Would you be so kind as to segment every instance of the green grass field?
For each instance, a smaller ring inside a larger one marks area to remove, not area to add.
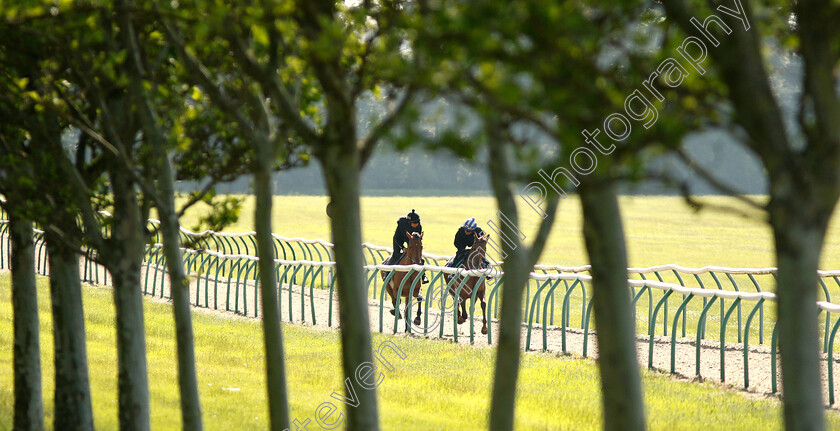
[[[493,350],[419,339],[375,335],[374,346],[391,339],[406,355],[406,360],[391,358],[397,369],[387,372],[378,392],[382,430],[485,430],[494,357]],[[196,353],[205,428],[209,430],[247,430],[267,428],[261,322],[222,314],[195,312],[194,317]],[[529,352],[523,356],[517,411],[517,430],[594,430],[600,427],[599,379],[596,366],[592,362]],[[780,404],[773,400],[757,399],[715,386],[674,380],[666,376],[644,372],[644,387],[649,424],[651,430],[780,430]],[[284,331],[292,415],[302,421],[312,417],[317,405],[330,399],[330,394],[343,388],[340,372],[340,343],[337,331],[286,325]],[[104,430],[117,429],[116,358],[113,303],[110,289],[85,287],[84,298],[91,384],[96,428]],[[146,300],[145,308],[153,429],[166,430],[180,428],[172,312],[170,305]],[[9,276],[4,274],[0,282],[0,430],[11,429],[13,403],[12,380],[12,324]],[[48,427],[52,429],[52,395],[53,385],[51,321],[47,280],[39,277],[39,301],[42,335],[42,362]],[[835,412],[828,412],[829,427],[840,428],[840,419]]]
[[[714,206],[749,210],[752,218],[717,209],[707,209],[697,212],[688,206],[680,196],[624,196],[620,198],[628,250],[628,259],[631,266],[643,267],[671,263],[692,267],[711,265],[734,267],[775,267],[772,235],[768,225],[755,210],[750,210],[732,197],[702,197],[698,199]],[[486,196],[436,197],[398,196],[394,197],[362,197],[362,241],[385,246],[390,244],[396,219],[415,208],[422,216],[424,231],[424,251],[435,254],[454,254],[452,240],[457,229],[467,217],[474,216],[484,228],[489,230],[486,221],[492,219],[497,225],[495,198]],[[273,231],[284,236],[332,240],[325,208],[329,198],[316,196],[276,196],[274,202]],[[540,263],[575,266],[588,264],[582,233],[580,204],[576,197],[572,195],[562,203]],[[821,269],[840,269],[840,225],[833,221],[824,246]],[[225,230],[232,232],[249,231],[253,229],[254,200],[252,196],[243,196],[244,201],[239,221]],[[536,231],[540,217],[519,198],[522,231],[530,238]],[[703,305],[702,299],[695,299],[687,307],[687,334],[693,334]],[[708,313],[707,334],[718,334],[722,317],[717,303]],[[647,334],[647,296],[639,301],[637,330]],[[580,291],[571,296],[571,322],[573,326],[580,326]],[[773,304],[768,303],[765,308],[764,342],[768,343],[775,312]],[[206,207],[197,206],[182,219],[183,226],[194,226]],[[737,314],[728,322],[727,341],[739,341]],[[675,295],[668,305],[668,328],[672,323],[672,317],[682,298]],[[772,275],[756,276],[764,290],[775,289]],[[747,276],[735,275],[742,290],[755,291]],[[759,341],[759,320],[757,315],[751,327],[752,343]],[[835,301],[839,287],[830,279],[827,283]],[[709,275],[702,277],[705,287],[713,288],[717,285]],[[744,320],[752,307],[752,303],[744,303],[741,316]],[[658,315],[658,333],[662,334],[664,311]],[[729,281],[720,274],[723,289],[733,290]],[[689,286],[699,286],[694,278],[686,276],[685,281]],[[671,274],[665,273],[665,281],[677,283],[677,279]],[[559,302],[555,302],[554,319],[559,318]],[[529,298],[536,292],[537,284],[532,282]],[[654,291],[654,303],[662,296],[661,291]]]
[[[736,267],[760,267],[775,266],[772,236],[768,225],[756,216],[751,218],[711,209],[695,212],[679,197],[624,196],[620,200],[628,246],[630,266],[648,266],[671,263],[687,266],[714,265]],[[424,251],[435,254],[454,254],[453,238],[456,231],[467,217],[475,217],[486,231],[488,220],[496,220],[497,205],[493,197],[462,196],[458,197],[362,197],[362,241],[390,247],[396,220],[414,208],[421,215],[425,232]],[[274,203],[273,230],[280,235],[331,240],[329,221],[325,209],[329,198],[314,196],[276,196]],[[588,264],[582,236],[580,204],[575,196],[562,202],[541,263],[573,266]],[[821,269],[840,269],[840,226],[834,221],[824,247]],[[239,221],[226,230],[232,232],[253,230],[254,199],[249,196],[245,200]],[[536,230],[539,216],[518,198],[523,233],[531,239]],[[206,207],[197,206],[182,219],[183,226],[192,227]],[[714,204],[744,208],[732,198],[706,197],[702,199]]]

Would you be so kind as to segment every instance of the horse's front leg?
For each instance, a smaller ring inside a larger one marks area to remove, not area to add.
[[[406,297],[405,300],[405,310],[404,312],[406,316],[405,325],[405,331],[407,334],[410,330],[409,325],[409,323],[411,312],[411,308],[410,310],[411,304],[410,297]]]
[[[392,296],[392,310],[390,310],[390,312],[392,315],[396,315],[397,319],[399,319],[402,317],[401,316],[398,311],[397,306],[396,300],[396,296]]]
[[[466,308],[466,300],[465,298],[461,298],[459,302],[460,309],[461,311],[458,318],[458,323],[461,324],[465,322],[468,316]]]
[[[488,329],[487,329],[486,308],[486,304],[484,299],[484,295],[481,295],[479,299],[480,299],[481,306],[483,317],[483,325],[481,331],[482,334],[487,334]]]
[[[417,313],[415,318],[413,322],[416,326],[421,324],[421,307],[423,299],[422,296],[417,295],[419,296],[416,297],[417,301]]]

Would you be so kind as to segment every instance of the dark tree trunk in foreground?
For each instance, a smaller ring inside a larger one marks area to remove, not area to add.
[[[799,136],[791,139],[777,95],[773,92],[762,49],[768,45],[762,39],[764,23],[753,15],[750,1],[717,6],[715,13],[732,31],[727,35],[714,26],[710,34],[721,42],[719,47],[708,50],[728,91],[728,97],[735,109],[735,119],[748,135],[746,143],[761,159],[770,179],[770,201],[767,207],[775,240],[778,272],[777,277],[778,322],[782,372],[785,427],[789,430],[822,431],[825,427],[820,368],[817,315],[815,305],[818,283],[816,273],[827,224],[840,194],[840,97],[837,90],[838,55],[836,41],[840,35],[837,19],[840,14],[840,5],[826,0],[801,0],[793,3],[796,24],[791,29],[800,43],[788,53],[797,55],[803,64],[798,116]],[[706,37],[691,20],[698,15],[693,1],[665,0],[664,4],[668,18],[676,22],[684,32],[701,40]],[[736,6],[738,17],[733,16],[731,6]]]
[[[502,244],[504,255],[503,265],[504,277],[500,296],[501,304],[497,350],[493,383],[492,400],[490,410],[490,431],[509,431],[514,429],[514,413],[518,378],[520,365],[521,327],[523,311],[522,304],[524,292],[532,265],[528,264],[527,253],[522,244],[518,235],[510,230],[506,224],[502,224],[502,233],[508,237],[513,244],[506,241],[496,241]],[[499,158],[502,153],[491,148],[491,171],[496,175],[491,175],[491,181],[497,200],[499,209],[514,225],[518,225],[518,214],[505,170],[500,165],[504,164]]]
[[[54,336],[55,399],[54,414],[54,429],[93,430],[93,421],[86,350],[85,328],[79,271],[79,260],[75,252],[62,246],[58,240],[48,235],[47,242],[50,270],[50,286],[52,305]]]
[[[779,345],[783,383],[784,412],[786,429],[795,430],[824,430],[824,405],[821,374],[819,332],[816,307],[818,279],[816,275],[829,217],[812,217],[793,201],[787,209],[771,209],[770,213],[776,247],[777,263],[777,278]]]
[[[530,248],[523,245],[521,234],[518,230],[518,214],[513,193],[511,189],[513,179],[511,163],[515,158],[511,146],[505,141],[497,118],[485,119],[489,138],[488,143],[489,154],[488,161],[492,188],[496,197],[499,210],[511,223],[500,222],[501,234],[507,239],[497,238],[496,244],[501,243],[504,275],[501,296],[501,305],[498,340],[490,413],[490,431],[509,431],[514,429],[516,391],[520,362],[521,328],[523,313],[522,304],[524,292],[531,270],[542,252],[554,220],[559,198],[556,194],[549,196],[545,211],[547,216],[541,223]]]
[[[264,338],[270,425],[272,431],[281,431],[289,427],[290,424],[281,321],[274,261],[275,256],[272,235],[272,201],[273,197],[271,172],[274,162],[274,155],[269,142],[257,142],[257,167],[254,177],[256,197],[255,219],[256,237],[259,260],[259,280],[262,301]]]
[[[9,211],[9,230],[12,248],[11,253],[12,286],[11,291],[13,311],[14,341],[14,430],[44,430],[43,411],[41,365],[40,358],[39,323],[32,222]]]
[[[118,363],[119,419],[121,431],[148,431],[150,427],[149,397],[142,295],[140,287],[140,272],[144,251],[144,230],[134,188],[127,173],[116,168],[111,174],[112,187],[114,194],[114,211],[112,236],[107,247],[102,253],[113,279],[116,316]]]
[[[179,231],[180,225],[175,210],[173,176],[170,164],[166,156],[162,154],[160,167],[159,190],[159,197],[163,202],[159,211],[164,251],[169,275],[173,305],[177,349],[181,412],[183,429],[190,431],[199,431],[203,428],[202,424],[201,409],[195,363],[194,336],[191,318],[191,307],[189,297],[189,281],[185,273]]]
[[[593,297],[593,311],[597,325],[598,363],[601,377],[604,429],[610,431],[645,430],[644,406],[641,389],[641,382],[635,342],[635,322],[627,280],[627,264],[625,240],[615,188],[613,182],[601,182],[597,184],[582,184],[579,193],[583,211],[583,232],[591,266]]]
[[[522,310],[522,300],[529,273],[523,251],[509,250],[503,264],[504,275],[503,288],[501,295],[501,305],[497,352],[494,373],[492,399],[490,411],[490,431],[509,431],[514,429],[514,414],[516,394],[520,363],[520,358]],[[510,219],[511,213],[506,211],[499,200],[500,208]]]
[[[344,376],[354,383],[356,369],[364,362],[373,362],[367,291],[364,275],[360,218],[360,162],[358,152],[331,145],[326,147],[320,157],[330,198],[332,216],[330,221],[333,237],[340,319]],[[379,429],[377,400],[375,388],[369,390],[354,386],[359,406],[347,409],[347,431],[374,431]],[[344,394],[349,399],[352,394]]]

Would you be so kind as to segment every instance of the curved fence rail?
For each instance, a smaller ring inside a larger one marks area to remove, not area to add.
[[[694,348],[693,374],[700,376],[709,367],[701,367],[702,351],[719,353],[716,379],[727,382],[727,363],[738,362],[743,375],[736,378],[746,388],[750,387],[751,357],[762,344],[770,360],[760,371],[772,375],[770,392],[778,392],[777,335],[774,304],[776,296],[763,286],[772,285],[775,268],[756,269],[715,267],[695,268],[666,265],[649,268],[629,268],[629,291],[640,337],[646,345],[646,366],[677,372],[677,348]],[[366,245],[371,258],[365,269],[372,329],[382,332],[406,332],[479,344],[493,344],[499,311],[499,299],[505,275],[491,279],[489,271],[465,271],[440,265],[448,256],[426,255],[426,265],[387,266],[376,263],[384,248]],[[537,265],[531,274],[523,300],[523,332],[525,350],[551,350],[590,356],[594,346],[590,268]],[[190,277],[190,301],[194,306],[235,313],[250,317],[261,317],[261,297],[253,234],[182,233],[199,247],[184,249],[184,265]],[[334,263],[323,258],[331,255],[331,244],[324,241],[281,237],[275,236],[275,268],[282,320],[337,327],[338,319]],[[829,404],[835,404],[834,352],[838,347],[837,333],[840,328],[840,305],[831,302],[838,294],[840,271],[820,271],[820,286],[825,300],[816,304],[820,317]],[[146,249],[140,287],[147,296],[172,299],[161,244],[151,244]],[[393,306],[384,286],[398,273],[407,273],[396,289],[401,292],[418,288],[424,300],[418,304],[422,324],[405,326],[391,310],[406,308],[402,298]],[[491,328],[486,335],[480,333],[481,322],[475,292],[466,304],[471,317],[464,325],[457,326],[458,305],[451,294],[464,290],[471,278],[486,285],[487,318]],[[82,257],[79,271],[84,282],[99,285],[110,285],[110,276],[90,252]],[[43,232],[34,230],[36,267],[40,275],[49,275]],[[10,245],[7,222],[0,223],[0,268],[8,268]],[[430,281],[426,284],[411,275],[423,273]],[[390,273],[383,280],[382,271]],[[731,356],[737,349],[739,357]]]

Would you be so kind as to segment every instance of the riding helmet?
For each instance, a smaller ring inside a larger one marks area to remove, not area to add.
[[[412,211],[408,214],[407,215],[407,219],[412,223],[420,223],[420,218],[419,214],[416,213],[414,209],[412,209]]]
[[[463,228],[467,231],[473,231],[477,228],[477,224],[474,217],[471,217],[464,222]]]

